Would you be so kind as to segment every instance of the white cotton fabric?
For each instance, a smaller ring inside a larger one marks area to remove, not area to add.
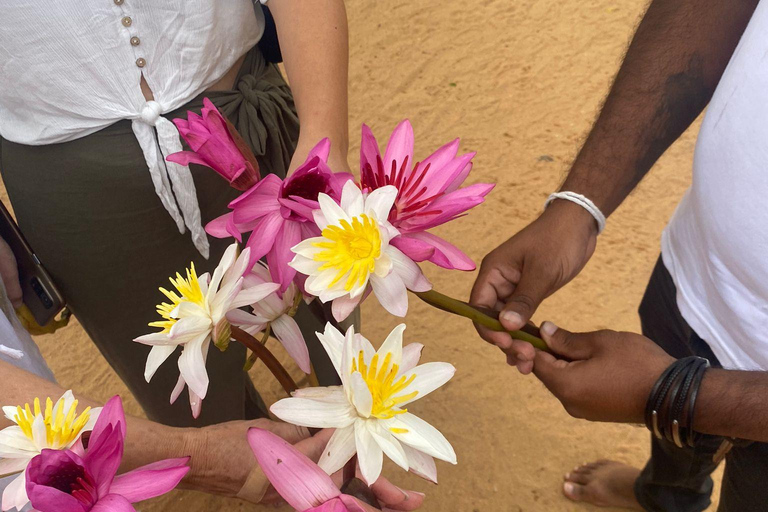
[[[768,370],[768,222],[768,2],[760,2],[716,90],[699,133],[694,159],[692,184],[679,205],[662,238],[663,261],[672,275],[678,291],[677,301],[684,318],[698,335],[708,343],[722,364],[732,369]]]
[[[196,246],[204,256],[208,256],[208,241],[202,226],[193,180],[188,167],[165,162],[165,157],[181,149],[178,132],[173,124],[161,115],[183,105],[224,76],[239,58],[258,42],[264,30],[263,11],[250,0],[59,0],[52,2],[37,0],[2,0],[0,7],[0,136],[16,143],[38,145],[66,142],[88,135],[123,119],[132,119],[134,132],[145,157],[156,192],[182,233],[189,227]],[[156,100],[147,103],[140,88],[142,72]],[[133,37],[139,38],[139,45],[130,44]],[[144,68],[136,65],[143,58]]]
[[[30,335],[23,327],[18,319],[8,298],[2,280],[0,280],[0,360],[7,362],[15,366],[55,383],[54,377],[44,360],[37,346]],[[10,477],[0,478],[0,497],[6,486],[15,479],[15,475]],[[0,375],[0,387],[4,386],[2,373]],[[25,510],[31,510],[31,507],[25,507]]]

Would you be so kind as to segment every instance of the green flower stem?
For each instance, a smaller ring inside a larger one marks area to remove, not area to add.
[[[258,360],[259,356],[255,352],[251,352],[245,363],[244,367],[244,371],[249,372]],[[261,344],[265,346],[271,334],[271,323],[268,323],[265,329],[264,334],[260,342]]]
[[[503,332],[508,332],[513,338],[522,340],[532,344],[537,349],[549,352],[551,351],[544,341],[540,338],[528,332],[522,331],[507,331],[502,325],[499,320],[490,314],[482,311],[464,302],[450,297],[434,290],[430,290],[425,292],[412,292],[425,302],[438,309],[470,319],[475,323],[486,327],[494,331]]]
[[[257,339],[236,326],[231,326],[231,332],[232,338],[245,346],[257,355],[258,358],[262,360],[270,371],[289,395],[298,389],[297,385],[290,375],[268,348],[260,343]]]

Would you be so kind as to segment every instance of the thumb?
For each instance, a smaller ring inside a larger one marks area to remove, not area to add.
[[[521,279],[508,299],[498,318],[506,330],[520,330],[530,319],[540,304],[548,294],[549,288],[542,279],[537,278],[531,272],[527,273],[523,272]]]
[[[316,462],[319,460],[329,441],[334,431],[333,429],[325,429],[309,438],[305,439],[295,444],[295,447],[306,456]]]
[[[582,334],[575,334],[560,328],[551,322],[546,321],[540,326],[540,331],[543,339],[556,356],[562,359],[566,359],[572,361],[586,359],[590,357],[592,353],[588,335]]]

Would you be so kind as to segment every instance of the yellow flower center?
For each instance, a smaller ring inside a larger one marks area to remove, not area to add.
[[[376,353],[371,360],[370,365],[366,365],[363,351],[360,351],[357,360],[353,360],[351,373],[360,372],[373,398],[372,410],[371,415],[380,419],[390,419],[397,415],[405,413],[408,409],[395,409],[398,405],[411,400],[418,395],[418,390],[404,395],[396,396],[412,383],[416,376],[415,374],[407,378],[403,376],[396,380],[399,368],[398,364],[391,364],[391,352],[387,354],[379,367],[379,357]],[[406,429],[392,429],[398,433],[406,433]]]
[[[162,328],[162,332],[169,332],[172,326],[176,323],[177,319],[171,316],[172,311],[183,301],[192,302],[204,307],[205,305],[205,298],[202,292],[193,262],[190,268],[186,270],[186,278],[177,272],[175,280],[173,277],[169,278],[170,282],[177,290],[178,294],[174,291],[170,291],[162,287],[158,288],[172,303],[163,302],[157,306],[157,312],[164,320],[149,323],[149,327],[157,327]]]
[[[340,225],[329,225],[321,232],[326,241],[313,243],[314,246],[325,250],[317,253],[314,257],[315,261],[324,262],[319,271],[334,269],[338,272],[331,285],[335,284],[348,274],[344,287],[349,292],[354,286],[356,282],[361,286],[367,282],[368,277],[374,270],[376,261],[381,255],[381,236],[377,222],[364,213],[354,218],[351,223],[341,219]]]
[[[40,409],[40,402],[37,397],[34,402],[34,412],[28,403],[23,407],[18,406],[15,420],[27,438],[34,441],[33,430],[33,424],[36,417],[44,413],[43,419],[46,430],[46,439],[48,447],[55,449],[61,449],[67,447],[79,437],[82,430],[89,421],[91,408],[87,407],[78,417],[77,412],[78,400],[74,401],[68,410],[65,410],[64,400],[58,402],[54,411],[52,399],[47,398],[45,412]]]

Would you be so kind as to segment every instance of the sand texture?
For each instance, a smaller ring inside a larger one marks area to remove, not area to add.
[[[456,243],[478,262],[485,254],[537,216],[547,195],[557,187],[599,108],[646,2],[642,0],[477,1],[449,0],[348,0],[351,42],[350,90],[353,169],[358,161],[359,125],[368,123],[383,144],[396,123],[407,116],[415,126],[417,160],[454,137],[462,137],[462,150],[478,152],[470,182],[496,182],[498,188],[471,215],[437,231]],[[478,338],[468,320],[447,316],[412,300],[405,341],[425,343],[425,360],[449,361],[457,367],[457,375],[446,387],[414,405],[411,410],[441,429],[457,450],[459,466],[438,463],[440,486],[433,486],[387,463],[384,473],[401,485],[429,493],[424,511],[563,511],[591,509],[565,500],[560,493],[562,475],[576,464],[605,456],[640,465],[648,455],[648,433],[634,426],[594,424],[572,419],[533,377],[523,377],[506,365],[501,353]],[[534,318],[537,322],[549,319],[571,330],[613,329],[638,331],[637,306],[659,251],[660,233],[688,184],[698,122],[660,161],[627,202],[612,216],[592,261],[575,281],[547,301]],[[130,413],[141,414],[137,405],[77,324],[54,335],[38,338],[44,354],[62,384],[101,401],[122,393]],[[195,493],[178,492],[138,508],[146,512],[252,511],[260,507]],[[450,272],[425,264],[425,271],[437,289],[466,299],[476,274]],[[371,301],[364,306],[364,334],[379,342],[397,322]],[[253,373],[271,402],[281,395],[261,365]]]

